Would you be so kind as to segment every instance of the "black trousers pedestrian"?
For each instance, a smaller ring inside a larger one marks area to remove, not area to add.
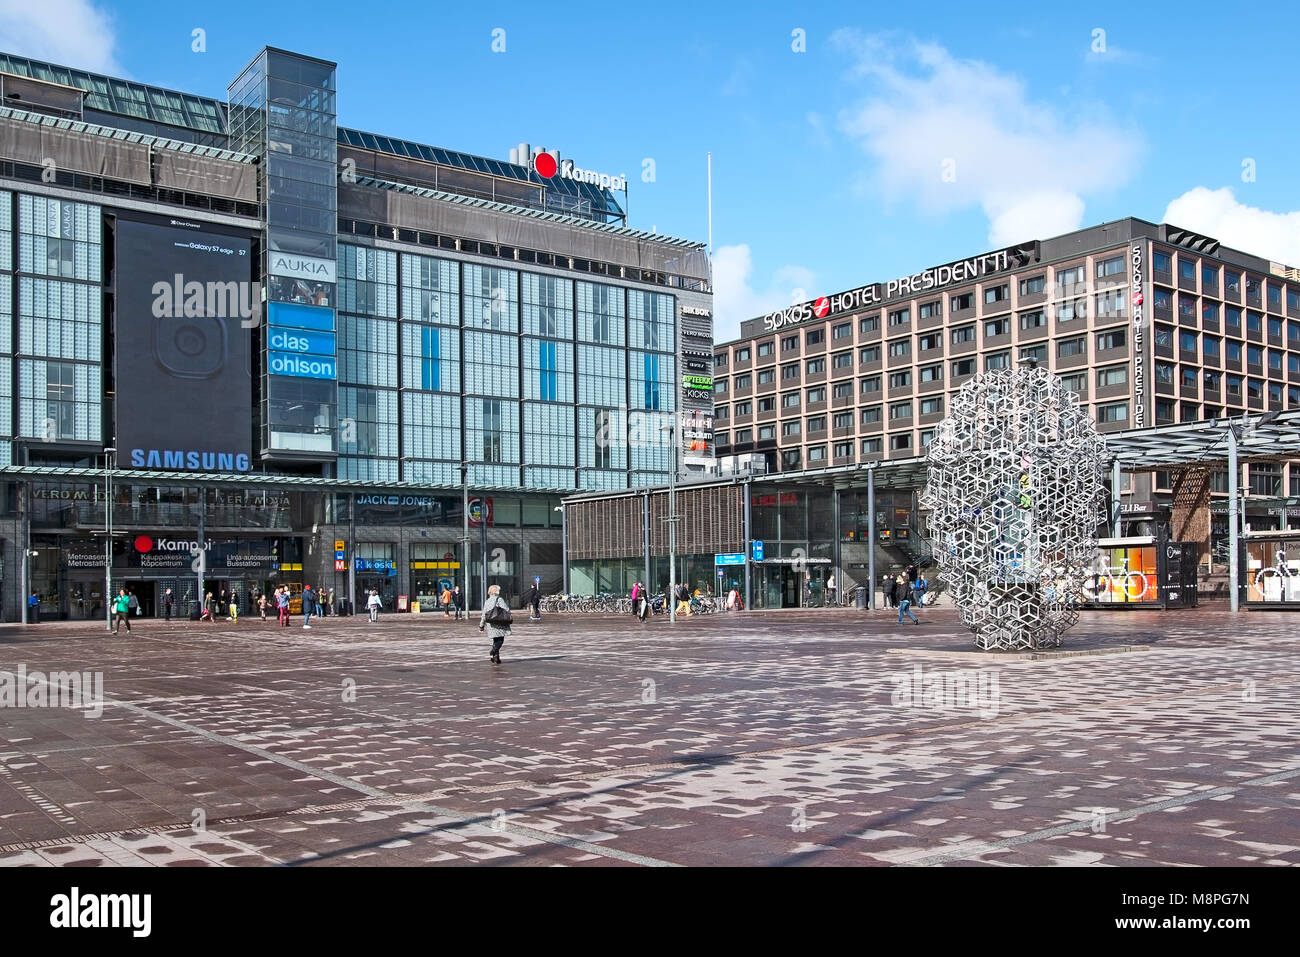
[[[114,634],[118,633],[120,624],[125,623],[129,634],[131,631],[130,621],[128,612],[114,612]]]
[[[171,617],[172,608],[172,604],[170,601],[165,603],[165,620],[169,621]]]
[[[531,603],[532,617],[536,618],[540,618],[540,600],[535,600]]]

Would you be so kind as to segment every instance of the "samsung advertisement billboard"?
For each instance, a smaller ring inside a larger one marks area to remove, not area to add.
[[[128,467],[161,470],[243,472],[251,469],[252,437],[252,332],[260,323],[262,303],[255,277],[251,239],[180,219],[165,223],[118,219],[116,226],[114,362],[118,461]]]

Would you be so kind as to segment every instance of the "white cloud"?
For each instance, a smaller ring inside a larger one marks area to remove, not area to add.
[[[0,49],[10,53],[88,70],[119,75],[124,74],[115,56],[116,38],[111,17],[87,0],[0,0]]]
[[[841,127],[859,143],[874,163],[869,185],[891,203],[909,199],[928,214],[943,214],[978,206],[990,222],[989,241],[994,247],[1078,229],[1083,221],[1085,195],[1122,186],[1135,169],[1142,150],[1140,134],[1119,128],[1090,108],[1088,121],[1072,116],[1064,109],[1031,100],[1021,80],[984,62],[954,58],[945,48],[906,37],[870,35],[844,29],[833,36],[834,44],[855,57],[854,72],[871,86],[867,100],[841,116]]]
[[[1225,245],[1290,266],[1300,267],[1300,210],[1284,213],[1275,213],[1239,202],[1229,187],[1212,190],[1205,187],[1196,187],[1170,202],[1163,216],[1164,222],[1213,237]]]
[[[815,288],[815,278],[811,270],[798,266],[783,266],[772,274],[766,288],[761,291],[751,286],[752,263],[750,249],[747,244],[718,247],[713,257],[713,278],[715,321],[714,339],[719,342],[737,338],[740,334],[740,325],[742,321],[813,298],[807,290]]]

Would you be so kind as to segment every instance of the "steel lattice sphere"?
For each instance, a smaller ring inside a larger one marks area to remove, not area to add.
[[[1096,529],[1105,518],[1104,475],[1110,456],[1089,415],[1057,377],[1045,369],[1024,365],[977,375],[954,398],[949,416],[940,424],[928,451],[929,481],[921,502],[930,509],[929,532],[934,554],[963,624],[974,632],[976,645],[983,649],[1028,649],[1061,644],[1063,634],[1077,619],[1076,607],[1097,552]]]

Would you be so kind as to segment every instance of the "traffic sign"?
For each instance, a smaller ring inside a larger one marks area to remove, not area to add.
[[[335,570],[340,572],[347,571],[347,564],[346,560],[340,559],[335,559]]]
[[[760,562],[764,560],[764,541],[760,540],[756,540],[752,542],[751,556],[753,561]]]
[[[346,545],[344,540],[335,540],[334,547],[336,552],[345,550]]]
[[[743,553],[725,553],[725,554],[715,554],[715,565],[745,565],[745,557]]]

